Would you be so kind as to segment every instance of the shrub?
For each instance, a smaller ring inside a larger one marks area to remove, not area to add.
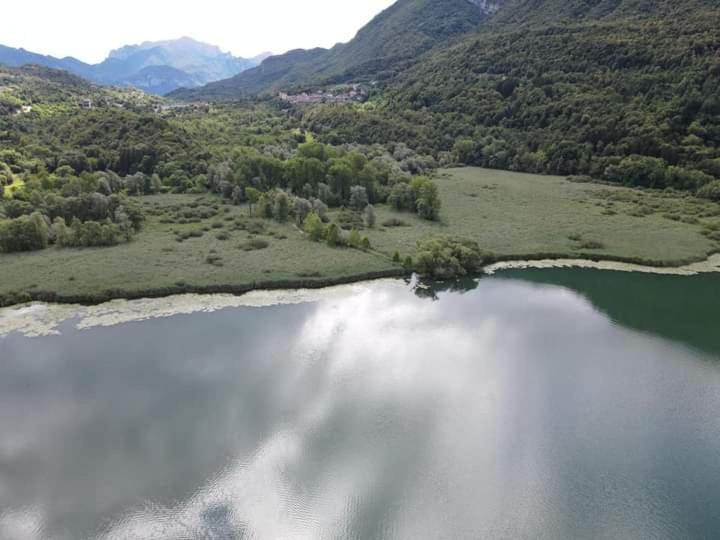
[[[0,250],[7,252],[13,252],[32,251],[45,249],[48,245],[49,239],[49,230],[48,225],[44,218],[41,214],[36,212],[28,216],[23,216],[13,219],[0,222]]]
[[[310,238],[312,240],[316,242],[322,240],[325,235],[325,227],[317,213],[311,212],[304,221],[303,226],[304,231]]]
[[[707,184],[697,191],[697,196],[714,201],[720,201],[720,180],[716,180]]]
[[[356,229],[352,229],[348,239],[348,243],[351,247],[356,248],[360,248],[361,246],[362,240],[360,234]]]
[[[329,246],[333,247],[337,246],[340,241],[340,230],[337,225],[333,223],[327,228],[326,235],[326,241]]]
[[[376,223],[376,218],[375,211],[373,206],[368,204],[365,208],[364,213],[364,219],[365,225],[369,228],[374,228]]]
[[[270,244],[266,240],[260,239],[252,239],[240,245],[239,244],[238,248],[244,251],[251,251],[260,250],[268,248]]]
[[[419,274],[430,277],[444,279],[462,276],[479,271],[484,263],[490,259],[489,255],[483,252],[475,241],[460,238],[440,235],[418,242],[418,250],[415,260],[415,267]]]
[[[400,219],[396,218],[391,218],[386,220],[381,224],[384,226],[389,228],[393,228],[409,226],[406,222]]]

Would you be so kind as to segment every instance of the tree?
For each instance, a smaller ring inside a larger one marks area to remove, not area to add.
[[[244,194],[243,190],[241,186],[235,186],[232,192],[232,201],[234,205],[239,205],[243,202],[244,198]]]
[[[344,161],[337,161],[332,164],[328,172],[328,176],[332,190],[339,196],[342,201],[347,201],[350,196],[350,190],[354,174],[352,169],[349,164]]]
[[[273,213],[276,220],[282,223],[286,222],[288,220],[289,212],[289,198],[286,192],[280,191],[275,195],[274,202],[274,209]]]
[[[310,237],[311,240],[318,242],[325,236],[325,227],[321,219],[315,212],[311,212],[305,219],[303,225],[304,232]]]
[[[487,254],[483,253],[476,242],[460,238],[442,235],[438,235],[419,242],[415,262],[416,270],[422,275],[444,279],[454,278],[478,271],[489,258]]]
[[[698,196],[704,198],[715,201],[720,202],[720,180],[716,180],[702,187],[698,192]]]
[[[373,205],[368,204],[365,208],[364,215],[364,219],[365,225],[369,228],[374,228],[376,223],[376,216]]]
[[[245,190],[249,205],[249,214],[253,214],[254,207],[259,201],[261,195],[260,191],[252,187],[247,187]]]
[[[351,208],[357,211],[362,211],[368,204],[368,196],[367,191],[365,187],[359,185],[351,186],[350,192],[350,196],[349,203]]]
[[[326,241],[329,246],[333,247],[337,246],[340,240],[340,230],[338,226],[333,222],[327,229],[326,234]]]
[[[325,221],[328,209],[328,207],[322,200],[318,199],[314,199],[312,202],[313,211],[318,214],[318,215],[322,221]]]
[[[350,233],[348,240],[349,245],[354,248],[361,248],[362,239],[359,232],[353,228]]]
[[[124,208],[121,206],[116,209],[115,213],[114,220],[126,242],[129,242],[132,238],[134,230],[127,214]]]
[[[415,210],[415,199],[409,185],[403,182],[400,182],[394,185],[388,197],[388,202],[396,211],[411,210]]]
[[[297,225],[300,226],[303,224],[306,218],[310,213],[313,209],[313,205],[306,199],[297,197],[299,198],[295,198],[294,205],[294,212]]]
[[[399,264],[401,261],[400,253],[397,251],[395,251],[393,255],[392,261]]]
[[[416,207],[418,215],[424,219],[429,220],[436,220],[439,216],[439,211],[441,207],[441,203],[438,189],[436,184],[426,177],[417,177],[411,183],[411,189],[416,201]]]
[[[44,217],[40,213],[36,212],[28,216],[22,216],[10,220],[0,221],[0,250],[8,253],[13,252],[32,251],[45,249],[48,245],[49,239],[49,229]]]
[[[57,247],[65,247],[71,244],[71,232],[68,228],[64,219],[58,216],[53,222],[52,227],[52,236]]]
[[[366,250],[370,250],[371,248],[371,244],[369,238],[366,236],[362,238],[361,247]]]

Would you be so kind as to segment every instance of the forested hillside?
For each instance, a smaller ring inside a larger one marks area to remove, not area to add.
[[[353,40],[346,44],[340,44],[329,50],[321,49],[291,51],[287,54],[269,58],[260,66],[242,73],[230,79],[213,83],[194,91],[179,90],[172,96],[187,99],[229,99],[255,94],[271,92],[298,85],[388,79],[415,62],[420,55],[437,45],[476,29],[488,16],[487,11],[467,0],[399,0],[361,29]]]
[[[661,14],[543,25],[544,13],[552,11],[553,2],[543,2],[540,21],[517,28],[505,25],[473,34],[454,46],[436,52],[394,79],[378,107],[349,108],[319,107],[305,113],[306,125],[332,142],[382,142],[391,139],[404,139],[423,151],[472,164],[531,172],[590,175],[600,178],[644,185],[698,189],[720,176],[720,33],[720,11],[716,9],[693,10],[681,9],[681,16],[664,16],[671,3],[662,1],[655,6]],[[507,4],[497,16],[510,17],[512,4]],[[519,2],[526,5],[540,6],[540,2]],[[608,2],[594,2],[596,10]],[[629,3],[615,3],[619,8]]]

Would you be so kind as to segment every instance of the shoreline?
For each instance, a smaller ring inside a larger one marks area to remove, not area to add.
[[[3,321],[3,314],[8,310],[17,310],[39,305],[72,307],[76,309],[101,306],[109,303],[121,301],[128,302],[148,300],[159,300],[183,297],[213,297],[244,298],[253,293],[269,295],[281,298],[343,286],[370,283],[385,279],[410,278],[413,274],[400,267],[383,271],[321,279],[283,280],[230,285],[210,285],[204,286],[178,285],[155,289],[125,291],[120,289],[105,291],[99,294],[65,295],[49,291],[29,291],[0,298],[0,325]],[[678,265],[644,264],[621,258],[590,258],[544,255],[517,257],[501,257],[483,267],[477,276],[493,275],[506,270],[565,268],[595,269],[605,271],[615,271],[682,276],[690,276],[705,273],[720,273],[720,253],[715,253],[703,260]],[[0,326],[0,336],[5,330]]]
[[[78,296],[61,296],[38,292],[39,297],[52,296],[56,301],[36,299],[0,308],[0,338],[16,332],[27,337],[39,337],[59,334],[59,326],[71,320],[77,321],[74,328],[80,330],[201,312],[212,312],[228,308],[268,306],[309,302],[361,293],[371,285],[408,287],[408,283],[399,280],[412,275],[402,269],[393,269],[374,273],[320,280],[299,280],[232,286],[191,287],[187,286],[148,291],[135,291],[125,294],[121,291],[107,291],[101,301],[98,297],[79,297],[88,302],[77,301]],[[504,270],[536,268],[577,268],[684,276],[720,272],[720,254],[714,254],[705,260],[676,267],[651,266],[619,261],[570,258],[540,258],[510,259],[493,263],[484,267],[477,277],[491,276]]]
[[[661,266],[645,264],[624,260],[608,258],[604,259],[549,257],[543,257],[520,259],[510,259],[493,263],[483,268],[484,274],[493,275],[504,270],[527,269],[568,268],[593,269],[607,271],[616,271],[664,275],[691,276],[706,273],[720,273],[720,254],[715,253],[703,260],[680,265],[668,266]]]

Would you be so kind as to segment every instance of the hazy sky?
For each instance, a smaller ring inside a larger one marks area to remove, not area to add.
[[[106,0],[38,0],[3,2],[2,17],[5,22],[0,33],[0,44],[59,57],[72,56],[87,62],[95,63],[104,59],[110,50],[124,45],[187,36],[216,45],[239,56],[253,56],[265,51],[280,53],[295,48],[327,47],[350,40],[357,30],[383,9],[392,4],[394,0],[125,0],[110,2]]]

